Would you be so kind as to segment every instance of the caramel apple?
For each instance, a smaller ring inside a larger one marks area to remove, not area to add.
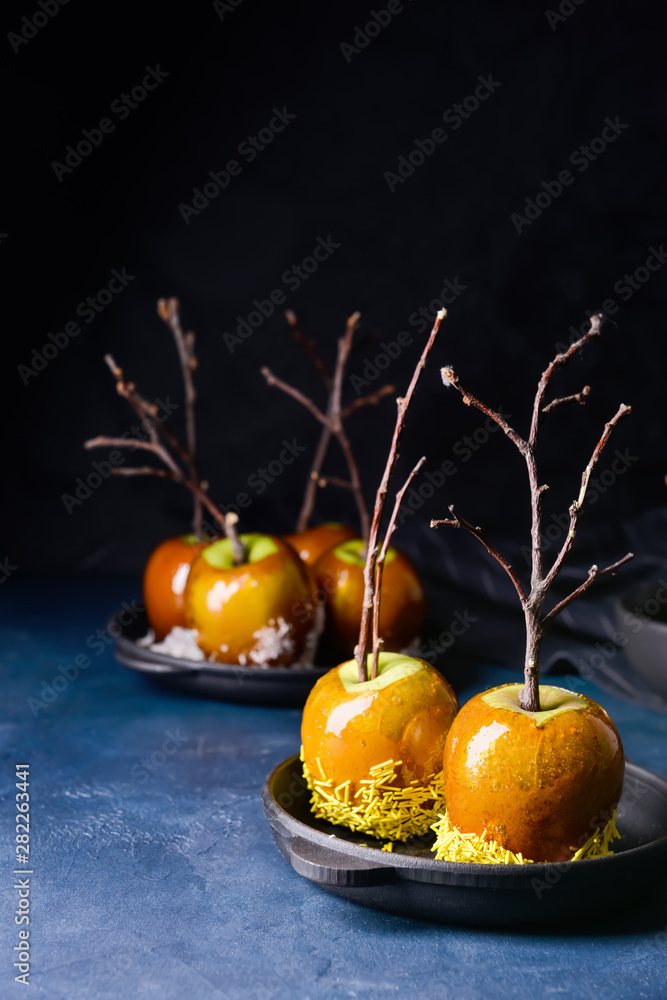
[[[504,685],[478,695],[466,704],[449,732],[443,762],[447,810],[434,826],[436,857],[440,860],[516,864],[587,859],[612,853],[610,843],[618,834],[614,821],[623,783],[624,759],[620,736],[602,707],[584,695],[539,684],[539,665],[542,642],[557,615],[602,577],[613,574],[633,556],[631,552],[602,569],[591,565],[586,579],[548,609],[547,596],[572,547],[592,474],[617,422],[631,409],[623,403],[606,425],[582,475],[579,491],[569,508],[569,524],[560,549],[547,568],[542,550],[542,499],[549,486],[539,476],[536,458],[538,431],[546,416],[563,405],[585,402],[591,388],[545,402],[551,377],[592,338],[599,336],[603,316],[592,314],[590,330],[553,359],[539,380],[528,434],[524,438],[502,416],[477,398],[449,366],[440,370],[444,384],[460,392],[465,403],[488,415],[514,444],[526,462],[531,496],[531,574],[528,588],[514,568],[485,535],[482,528],[463,519],[451,504],[449,518],[430,522],[432,527],[445,525],[470,532],[502,566],[513,583],[523,611],[526,629],[524,684]]]
[[[424,660],[384,652],[379,654],[376,677],[360,682],[357,660],[347,661],[320,678],[309,695],[303,714],[302,737],[304,773],[313,794],[312,804],[316,816],[377,837],[400,841],[425,832],[443,805],[441,773],[442,757],[446,735],[459,706],[453,691],[441,674]]]
[[[316,527],[293,533],[284,536],[284,540],[292,546],[306,564],[312,567],[322,554],[332,548],[344,542],[354,539],[357,535],[352,528],[339,522],[326,522]]]
[[[225,663],[270,666],[287,665],[299,658],[314,621],[308,570],[292,548],[273,535],[246,534],[238,537],[245,554],[241,564],[235,564],[231,539],[222,539],[204,548],[191,567],[185,594],[186,624],[196,631],[198,645],[209,657]]]
[[[358,640],[364,594],[365,542],[357,538],[339,545],[320,556],[313,569],[318,587],[327,595],[325,635],[334,649],[342,656],[351,656]],[[406,555],[392,547],[388,547],[382,580],[379,625],[380,636],[384,641],[383,650],[399,652],[406,649],[419,637],[425,616],[425,597],[422,584],[413,565]]]
[[[443,765],[444,788],[449,820],[457,829],[498,843],[503,848],[534,862],[566,861],[612,819],[621,795],[624,771],[624,757],[620,736],[608,715],[596,702],[581,694],[550,686],[540,685],[540,711],[528,712],[519,705],[520,684],[507,684],[474,696],[459,712],[447,735]]]
[[[343,662],[318,681],[308,697],[302,721],[302,754],[305,779],[312,793],[311,807],[316,816],[365,834],[391,841],[382,848],[391,850],[393,842],[425,833],[444,804],[441,759],[447,732],[459,706],[447,681],[426,661],[386,650],[386,645],[407,643],[417,635],[423,614],[423,591],[409,562],[389,546],[403,496],[425,459],[421,459],[397,494],[382,546],[378,540],[389,481],[398,457],[398,447],[408,407],[445,312],[439,313],[404,398],[399,403],[394,432],[381,484],[377,491],[367,544],[358,539],[346,542],[320,557],[314,569],[326,590],[325,573],[335,577],[327,606],[340,612],[339,630],[349,646],[354,646],[355,659]]]
[[[175,627],[185,627],[184,592],[192,561],[209,544],[211,540],[202,541],[195,535],[183,535],[166,539],[153,551],[146,564],[143,577],[143,599],[150,626],[153,630],[157,639],[162,640]]]

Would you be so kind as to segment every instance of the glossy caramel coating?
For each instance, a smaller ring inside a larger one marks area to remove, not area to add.
[[[341,670],[348,668],[348,676],[356,677],[356,663],[340,665],[320,678],[310,693],[304,709],[301,730],[304,759],[311,775],[317,778],[321,775],[320,767],[336,786],[350,779],[351,784],[350,797],[360,788],[360,780],[368,778],[370,768],[390,760],[403,762],[397,773],[397,784],[404,788],[413,778],[422,782],[440,772],[445,739],[458,708],[456,696],[448,683],[437,670],[425,661],[406,657],[394,658],[417,666],[414,671],[374,690],[371,682],[345,686],[341,679]],[[383,653],[380,660],[381,668],[392,656]]]
[[[363,566],[341,559],[337,547],[324,553],[317,561],[313,569],[318,587],[326,594],[326,637],[340,658],[353,656],[359,636],[364,591]],[[399,550],[390,548],[384,568],[381,592],[379,633],[384,640],[384,650],[398,652],[407,648],[419,637],[424,621],[426,609],[424,590],[416,570],[408,557]]]
[[[326,522],[316,527],[284,536],[284,540],[291,545],[307,565],[312,566],[323,553],[343,542],[354,539],[358,534],[350,527],[338,522]]]
[[[261,664],[271,666],[288,665],[301,655],[306,636],[313,626],[312,585],[307,568],[289,545],[274,536],[260,536],[272,543],[276,551],[257,561],[223,569],[210,565],[204,552],[193,562],[186,589],[185,604],[187,625],[197,631],[197,644],[208,655],[221,662],[251,666]],[[242,536],[241,540],[257,536]]]
[[[561,698],[565,706],[575,700],[583,706],[556,711],[538,725],[531,714],[490,705],[483,698],[505,689],[516,689],[516,705],[521,685],[504,685],[476,696],[464,705],[449,731],[442,764],[449,817],[460,832],[482,834],[486,828],[489,838],[535,862],[568,860],[587,839],[610,819],[621,795],[624,771],[624,754],[619,734],[606,712],[595,702],[585,696],[555,688],[540,687],[541,694],[551,691],[554,699]]]
[[[185,627],[184,593],[191,564],[194,559],[211,541],[199,541],[195,536],[185,535],[166,539],[153,551],[146,564],[143,577],[143,592],[144,604],[150,625],[158,640],[162,640],[175,626]]]

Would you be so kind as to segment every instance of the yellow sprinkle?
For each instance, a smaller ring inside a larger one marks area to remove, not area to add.
[[[393,852],[393,842],[390,842],[386,844],[380,849],[383,851],[389,852]]]
[[[316,758],[316,762],[321,775],[322,780],[326,781],[327,780],[320,761],[320,757]]]
[[[468,833],[462,833],[454,827],[445,810],[431,828],[437,836],[432,850],[436,855],[436,859],[444,861],[507,864],[534,864],[532,860],[524,858],[520,852],[515,854],[494,841],[489,841],[487,830],[480,836]],[[571,860],[581,860],[605,856],[613,853],[609,846],[611,841],[620,837],[616,824],[617,810],[601,832],[599,827],[580,849],[570,848],[575,852]]]
[[[350,805],[350,781],[345,782],[333,789],[331,781],[312,779],[304,762],[304,776],[312,794],[311,807],[315,815],[337,825],[344,825],[353,830],[372,835],[381,839],[404,841],[413,836],[426,834],[438,811],[445,808],[441,774],[431,776],[426,785],[414,781],[406,788],[395,785],[396,771],[402,762],[386,761],[369,769],[369,777],[361,780],[359,788],[352,797],[354,805]],[[317,759],[318,768],[322,771],[321,764]]]

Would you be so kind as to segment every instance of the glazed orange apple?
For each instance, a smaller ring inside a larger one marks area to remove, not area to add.
[[[313,569],[318,587],[327,594],[325,631],[328,640],[340,656],[352,656],[358,641],[364,590],[365,543],[359,538],[342,543],[320,556]],[[387,553],[382,581],[379,629],[380,637],[384,639],[384,650],[398,652],[406,649],[419,637],[425,616],[425,599],[423,587],[414,567],[406,555],[391,546]]]
[[[287,665],[299,657],[314,623],[310,581],[307,568],[292,549],[277,537],[254,533],[239,536],[247,554],[244,564],[234,565],[231,542],[224,538],[206,547],[193,563],[185,593],[186,624],[197,631],[197,643],[206,654],[222,662],[245,665],[261,664],[268,666]]]
[[[176,626],[185,627],[184,593],[192,561],[209,544],[210,540],[201,541],[196,535],[183,535],[166,539],[153,551],[146,564],[143,579],[143,592],[144,604],[149,621],[157,639],[161,640]]]
[[[537,862],[567,861],[597,829],[609,822],[621,796],[624,772],[624,756],[620,736],[608,715],[595,701],[581,694],[551,686],[540,685],[540,712],[527,712],[518,705],[522,684],[507,684],[479,694],[464,705],[449,731],[444,752],[443,773],[448,816],[460,833],[486,834],[506,849]]]
[[[377,678],[360,682],[356,660],[343,663],[318,680],[307,699],[302,718],[302,752],[305,774],[311,786],[316,815],[375,836],[399,839],[426,832],[441,804],[441,761],[446,737],[458,708],[457,698],[445,678],[426,661],[394,653],[380,653]],[[367,657],[370,677],[371,656]]]
[[[349,526],[336,522],[326,522],[316,527],[284,536],[284,540],[291,545],[307,565],[312,566],[323,553],[340,544],[356,538],[356,532]]]

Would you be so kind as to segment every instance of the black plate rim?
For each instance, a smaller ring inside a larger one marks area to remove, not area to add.
[[[427,871],[452,876],[452,884],[465,884],[478,888],[489,888],[489,877],[508,883],[507,888],[515,888],[517,884],[524,884],[527,878],[536,878],[565,866],[581,871],[581,867],[595,860],[595,872],[603,874],[622,859],[629,863],[634,859],[644,859],[667,852],[667,834],[645,844],[605,857],[580,861],[487,866],[468,862],[452,862],[380,851],[378,847],[366,847],[320,831],[298,820],[278,803],[271,789],[277,772],[299,760],[299,755],[295,754],[276,765],[269,774],[262,788],[262,803],[267,820],[272,825],[272,812],[294,836],[352,858],[365,861],[374,868],[401,870],[400,879],[410,880],[410,869],[423,873]],[[651,784],[667,799],[667,780],[648,770],[626,760],[626,776]]]
[[[193,661],[156,652],[138,645],[137,641],[124,634],[124,627],[115,614],[110,620],[108,627],[113,626],[112,636],[115,631],[115,656],[118,661],[129,668],[146,673],[164,676],[173,675],[190,676],[204,674],[215,678],[239,681],[260,681],[263,677],[273,682],[282,678],[295,682],[315,681],[329,671],[331,667],[311,667],[307,668],[283,667],[252,667],[208,661]]]

